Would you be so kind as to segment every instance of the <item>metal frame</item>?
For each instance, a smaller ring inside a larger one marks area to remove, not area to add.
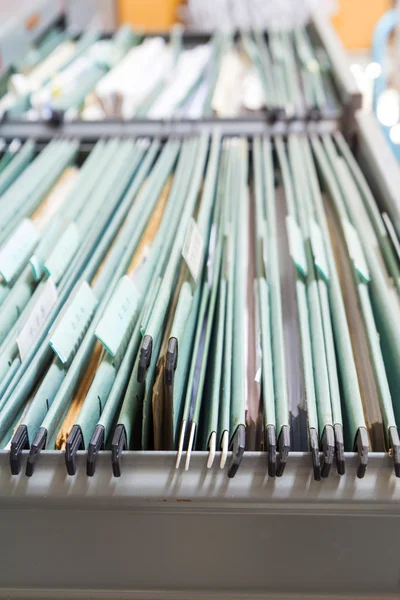
[[[399,577],[398,545],[400,518],[400,481],[395,479],[390,457],[373,454],[364,480],[356,479],[357,457],[347,454],[347,474],[342,477],[334,474],[321,484],[313,480],[309,455],[291,454],[284,477],[274,480],[268,479],[265,454],[245,453],[240,471],[231,481],[217,464],[206,470],[206,453],[194,453],[189,472],[176,472],[173,453],[126,453],[123,458],[123,473],[120,479],[112,478],[109,453],[101,453],[95,477],[88,479],[85,472],[85,453],[80,453],[78,472],[73,478],[66,475],[63,455],[59,452],[43,453],[33,478],[9,475],[7,452],[0,453],[0,492],[2,544],[6,549],[0,565],[0,597],[47,598],[82,598],[99,597],[120,598],[122,589],[128,598],[303,598],[328,592],[338,598],[366,596],[380,598],[398,595]]]
[[[338,127],[338,121],[301,121],[268,123],[261,119],[223,119],[212,118],[199,120],[174,120],[170,121],[146,120],[139,120],[128,122],[114,120],[79,122],[81,121],[66,122],[55,128],[48,124],[41,122],[15,122],[3,123],[0,127],[0,137],[10,140],[16,137],[23,139],[27,137],[43,141],[47,141],[56,137],[66,137],[75,138],[81,141],[91,141],[104,137],[133,137],[144,136],[165,138],[172,135],[185,136],[195,134],[205,130],[219,129],[223,135],[284,135],[288,133],[327,133],[335,131]]]
[[[266,453],[245,451],[239,471],[233,479],[228,478],[229,457],[225,469],[219,467],[221,453],[217,453],[212,468],[207,469],[208,452],[193,452],[189,471],[175,468],[176,452],[124,452],[121,465],[122,474],[120,478],[113,477],[110,451],[99,452],[95,475],[89,479],[86,474],[87,451],[78,451],[78,470],[75,476],[67,476],[64,451],[45,451],[40,455],[33,477],[27,478],[24,473],[27,451],[23,451],[22,470],[18,476],[11,475],[9,465],[9,451],[0,450],[0,502],[3,508],[7,506],[36,509],[59,508],[84,507],[92,510],[160,508],[180,512],[184,503],[193,507],[225,511],[246,512],[254,508],[257,512],[277,514],[287,510],[299,513],[352,513],[365,512],[400,516],[400,480],[395,477],[392,459],[385,453],[371,453],[366,475],[362,480],[356,477],[359,458],[356,453],[345,453],[346,472],[344,476],[337,475],[334,468],[329,477],[321,483],[313,480],[311,453],[291,452],[283,477],[268,478]]]

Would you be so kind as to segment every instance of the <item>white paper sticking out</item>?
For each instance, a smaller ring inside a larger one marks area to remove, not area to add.
[[[122,115],[123,119],[129,119],[134,116],[141,103],[145,101],[159,84],[169,76],[172,65],[172,52],[163,38],[157,37],[146,40],[138,46],[131,49],[119,63],[99,81],[95,89],[94,96],[100,101],[106,115],[111,116],[116,115],[116,100],[120,100]],[[140,80],[140,85],[136,84]]]
[[[241,108],[242,98],[240,91],[243,79],[248,71],[247,61],[233,48],[223,56],[212,100],[212,107],[218,116],[222,118],[236,117],[239,113]]]
[[[242,104],[246,109],[254,111],[260,111],[265,106],[266,102],[264,91],[261,79],[257,69],[253,67],[244,76],[241,88],[242,100]]]
[[[212,48],[211,44],[205,44],[189,50],[184,50],[180,55],[173,75],[168,84],[152,106],[148,114],[149,118],[160,119],[170,118],[173,114],[175,110],[183,101],[196,82],[200,79],[206,67],[208,62],[211,58]]]

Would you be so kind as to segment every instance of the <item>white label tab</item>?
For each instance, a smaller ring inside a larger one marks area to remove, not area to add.
[[[204,248],[204,241],[196,222],[192,217],[189,223],[187,232],[182,252],[183,257],[195,282],[197,282],[198,277],[199,277],[202,265]]]
[[[138,307],[139,295],[136,287],[131,278],[124,276],[120,281],[114,293],[99,322],[95,331],[96,336],[113,358],[117,353],[129,330],[133,319]]]
[[[97,300],[90,286],[87,282],[81,282],[77,287],[73,293],[56,323],[53,330],[50,341],[50,345],[63,364],[67,363],[73,355],[82,340],[91,321],[97,305]]]
[[[52,278],[49,278],[46,282],[39,297],[36,302],[26,322],[20,332],[17,338],[17,343],[22,363],[24,362],[30,350],[36,341],[46,320],[58,298],[57,290]]]
[[[0,273],[6,282],[10,282],[29,259],[38,241],[39,237],[38,233],[34,225],[30,219],[24,219],[6,242],[0,251]]]

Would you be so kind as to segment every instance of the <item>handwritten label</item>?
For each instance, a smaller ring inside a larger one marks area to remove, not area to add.
[[[329,272],[327,260],[325,250],[324,242],[321,230],[319,226],[315,220],[311,219],[310,224],[310,238],[312,250],[313,253],[315,266],[325,279],[329,279]]]
[[[343,228],[349,254],[350,257],[358,274],[367,282],[370,280],[370,274],[365,259],[360,241],[356,230],[350,222],[346,219],[342,220]]]
[[[53,279],[49,278],[46,282],[39,297],[36,302],[26,322],[20,332],[17,338],[17,343],[22,363],[26,360],[29,352],[36,341],[52,309],[58,298],[57,290]]]
[[[50,256],[46,261],[44,266],[47,273],[53,277],[56,283],[58,283],[64,274],[67,268],[74,256],[79,246],[80,236],[77,225],[73,222],[68,225]]]
[[[290,254],[295,264],[299,270],[303,275],[307,275],[307,266],[302,233],[296,221],[291,215],[287,215],[286,220],[286,224],[288,236]]]
[[[191,218],[189,223],[183,248],[182,255],[195,282],[196,282],[200,274],[202,264],[204,248],[204,241],[200,231],[195,220]]]
[[[19,273],[21,269],[29,259],[38,241],[39,237],[38,233],[34,225],[30,219],[24,219],[12,234],[8,240],[0,250],[0,273],[6,282],[10,282]]]
[[[131,278],[124,276],[120,281],[96,328],[95,335],[107,350],[111,356],[115,357],[130,329],[133,319],[138,307],[139,298],[139,294],[137,289]]]
[[[90,286],[87,282],[81,282],[76,288],[66,305],[64,310],[54,326],[50,341],[50,346],[63,364],[68,363],[82,340],[91,320],[97,305],[97,300]]]

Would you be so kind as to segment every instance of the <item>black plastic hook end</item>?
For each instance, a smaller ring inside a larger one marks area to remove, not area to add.
[[[31,477],[34,472],[37,460],[41,451],[45,448],[47,439],[47,431],[44,427],[40,427],[31,445],[30,451],[28,457],[26,467],[26,476]]]
[[[276,428],[272,425],[268,425],[266,429],[266,450],[268,454],[268,473],[269,477],[276,477],[276,446],[277,442],[276,437]]]
[[[75,475],[77,468],[77,451],[83,449],[84,449],[84,443],[82,431],[80,425],[74,425],[71,430],[69,434],[66,442],[65,457],[65,462],[68,475]]]
[[[28,430],[26,425],[19,425],[11,441],[10,450],[10,458],[9,456],[11,473],[14,475],[18,475],[21,470],[21,456],[22,450],[30,449],[29,442]]]
[[[322,113],[319,107],[315,106],[313,106],[309,108],[307,115],[309,121],[320,121],[322,117]]]
[[[285,108],[281,106],[278,106],[274,107],[270,107],[267,111],[267,119],[268,123],[273,124],[277,122],[284,121],[286,121],[287,116]]]
[[[241,463],[245,448],[245,425],[239,425],[236,429],[230,443],[230,449],[233,453],[230,465],[228,471],[228,477],[233,478],[236,474],[238,470]]]
[[[335,424],[334,427],[335,439],[336,459],[337,471],[339,475],[345,475],[345,466],[344,445],[344,441],[343,424]]]
[[[171,337],[168,342],[166,357],[165,370],[165,384],[168,386],[172,386],[174,381],[174,374],[177,367],[178,357],[178,341],[176,337]]]
[[[400,442],[399,435],[397,427],[389,427],[389,443],[394,463],[394,468],[396,477],[400,477]]]
[[[61,126],[64,121],[65,114],[66,113],[62,110],[57,109],[51,108],[49,110],[45,112],[45,119],[50,125],[54,127],[58,127]]]
[[[321,441],[322,457],[321,477],[326,479],[329,475],[332,466],[335,453],[335,440],[334,429],[332,425],[326,425],[323,432]]]
[[[310,428],[309,433],[309,439],[311,451],[314,479],[316,481],[320,481],[321,477],[321,467],[320,460],[319,443],[317,430],[314,428]]]
[[[121,476],[121,459],[123,450],[127,448],[127,440],[125,427],[122,425],[117,425],[113,436],[111,448],[111,459],[113,474],[116,478]]]
[[[145,381],[147,370],[150,365],[152,353],[153,341],[152,337],[149,335],[145,335],[142,341],[140,352],[138,368],[137,379],[138,383],[142,383]]]
[[[95,472],[96,468],[97,457],[100,450],[104,448],[105,442],[105,430],[103,426],[98,424],[95,429],[90,441],[88,448],[86,473],[88,477],[93,477]]]
[[[357,432],[355,443],[355,447],[360,459],[357,471],[357,478],[363,478],[365,474],[368,465],[369,443],[368,433],[365,427],[360,427]]]
[[[278,450],[279,456],[276,474],[277,477],[281,477],[283,475],[287,462],[288,457],[290,450],[290,426],[283,426],[279,435],[278,442]]]

